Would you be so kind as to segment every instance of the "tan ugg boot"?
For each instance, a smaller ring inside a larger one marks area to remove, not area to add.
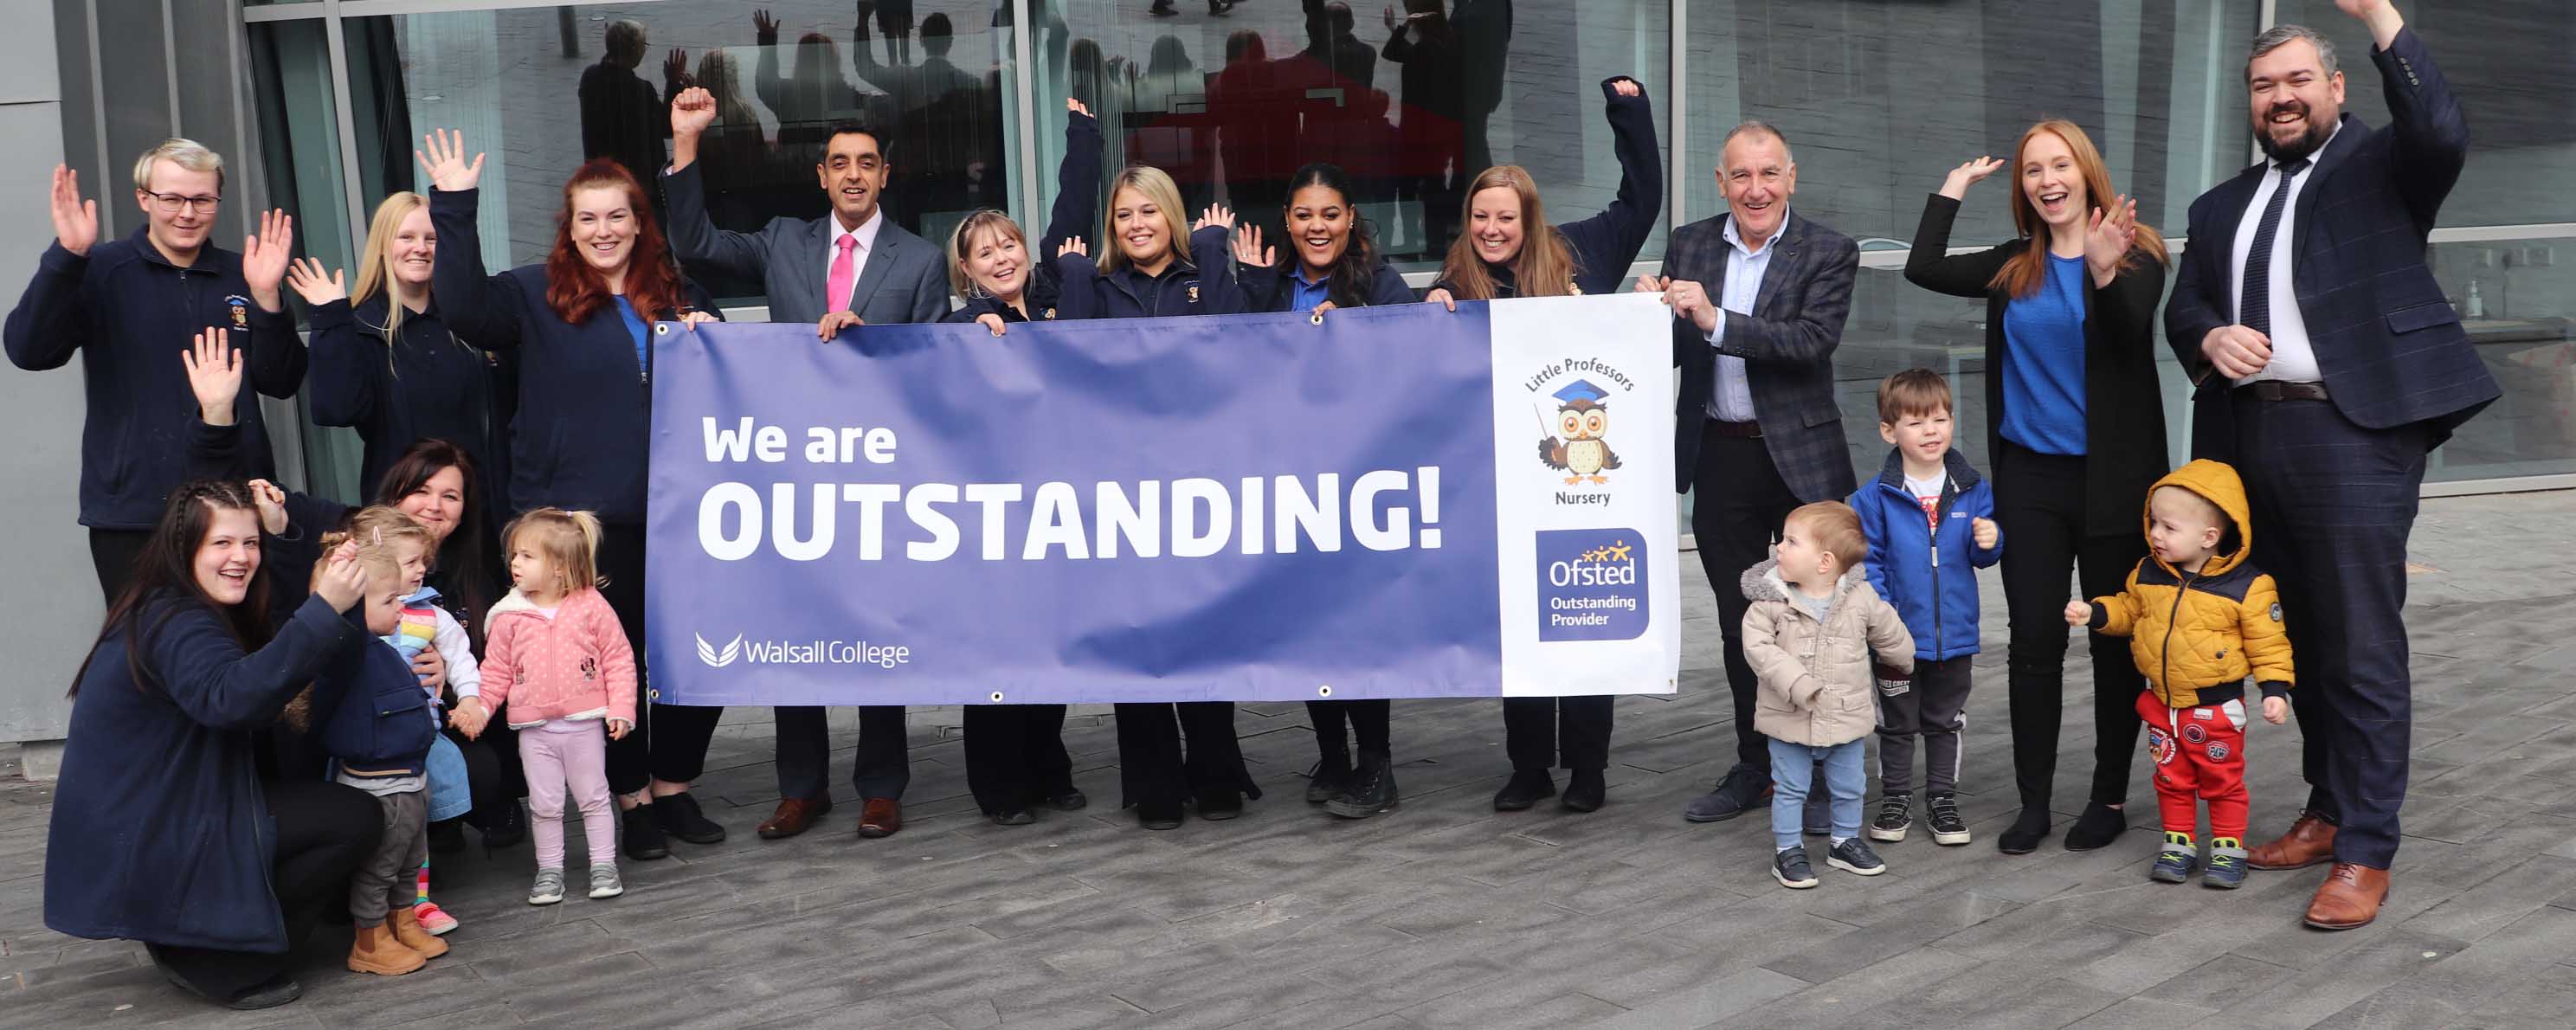
[[[451,947],[439,937],[429,934],[418,923],[416,912],[407,906],[391,911],[386,925],[400,944],[427,959],[434,959],[447,953]]]
[[[402,944],[387,926],[358,927],[347,963],[349,969],[355,972],[385,975],[402,975],[416,971],[426,965],[426,959]]]

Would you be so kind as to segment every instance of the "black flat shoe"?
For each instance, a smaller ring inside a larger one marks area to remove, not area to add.
[[[649,806],[662,829],[669,835],[690,843],[702,845],[720,843],[726,839],[726,829],[705,816],[699,804],[689,792],[684,792],[658,798]]]
[[[1163,802],[1143,802],[1136,806],[1138,822],[1143,829],[1160,831],[1176,829],[1183,824],[1184,811],[1182,803],[1176,800]]]
[[[1070,788],[1060,793],[1053,795],[1045,799],[1044,804],[1048,807],[1057,811],[1076,811],[1087,807],[1088,801],[1086,795],[1079,790]]]
[[[2031,853],[2048,833],[2050,816],[2045,807],[2024,807],[2012,826],[1998,835],[1997,844],[2000,853],[2016,855]]]
[[[667,857],[669,852],[667,839],[653,811],[654,805],[640,805],[626,810],[620,816],[622,851],[627,858],[638,861],[658,860]]]
[[[2124,809],[2114,809],[2098,802],[2089,802],[2078,818],[2069,828],[2064,839],[2064,845],[2068,850],[2080,851],[2097,849],[2107,845],[2119,837],[2128,827]]]
[[[1516,769],[1511,777],[1493,798],[1493,806],[1496,811],[1519,811],[1529,809],[1538,801],[1556,795],[1557,789],[1549,772],[1544,769]]]
[[[1240,817],[1244,810],[1244,799],[1240,792],[1233,790],[1202,792],[1197,799],[1197,806],[1201,818],[1211,821],[1225,821]]]
[[[1024,826],[1036,822],[1034,814],[1024,808],[996,813],[992,813],[989,817],[996,826]]]
[[[1569,783],[1560,801],[1561,807],[1568,811],[1579,813],[1589,813],[1599,810],[1606,802],[1606,784],[1603,770],[1575,770],[1571,772]]]

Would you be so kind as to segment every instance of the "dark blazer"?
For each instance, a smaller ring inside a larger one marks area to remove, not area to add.
[[[128,939],[180,946],[275,952],[291,946],[270,880],[277,834],[256,772],[255,737],[326,665],[375,639],[324,601],[308,594],[267,645],[245,652],[213,610],[175,595],[150,602],[137,620],[106,635],[95,647],[75,698],[47,840],[44,886],[44,925],[62,933],[93,939]],[[153,679],[147,687],[127,661],[127,634],[148,632],[139,651]],[[316,705],[335,703],[317,686]]]
[[[826,313],[824,297],[834,215],[813,219],[774,218],[756,234],[716,228],[706,213],[700,162],[662,176],[669,210],[669,241],[676,256],[684,262],[705,263],[737,277],[763,282],[770,322],[818,324]],[[881,208],[878,235],[855,284],[849,307],[865,324],[931,323],[949,312],[949,290],[941,248],[902,229]]]
[[[28,371],[58,368],[80,355],[87,406],[81,440],[79,523],[94,528],[148,530],[158,522],[169,490],[186,480],[182,473],[185,437],[197,407],[180,359],[195,335],[209,327],[231,327],[231,344],[244,350],[246,378],[257,393],[283,399],[294,395],[306,372],[307,356],[286,311],[265,311],[250,299],[239,254],[207,243],[189,267],[174,266],[149,242],[147,226],[121,240],[99,239],[84,258],[55,244],[47,248],[18,306],[7,315],[4,346],[11,362]],[[243,451],[256,478],[274,478],[271,451],[256,395],[246,389],[236,400],[236,417],[244,429]]]
[[[372,497],[386,469],[420,438],[440,438],[465,450],[482,476],[487,518],[507,514],[494,485],[507,483],[508,469],[500,441],[505,415],[496,393],[500,373],[492,355],[459,341],[438,317],[436,306],[403,319],[396,344],[387,341],[389,298],[380,295],[354,307],[345,299],[310,308],[311,366],[306,392],[316,424],[354,428],[363,442],[360,491]]]
[[[2419,36],[2405,27],[2385,50],[2373,50],[2393,124],[2377,131],[2347,113],[2336,136],[2321,150],[2296,203],[2292,260],[2295,293],[2331,402],[2352,423],[2375,430],[2422,422],[2434,447],[2501,393],[2426,263],[2427,236],[2466,159],[2470,137],[2463,114]],[[2235,322],[2229,275],[2234,234],[2270,164],[2256,164],[2197,198],[2190,207],[2190,241],[2165,317],[2168,344],[2201,388],[2195,398],[2194,455],[2225,459],[2234,446],[2231,413],[2223,399],[2230,384],[2202,357],[2201,344],[2208,331]]]
[[[1763,277],[1753,317],[1726,312],[1721,346],[1713,348],[1692,321],[1674,319],[1673,358],[1680,371],[1676,427],[1677,493],[1692,487],[1718,353],[1745,359],[1748,383],[1767,450],[1786,485],[1804,502],[1845,499],[1855,488],[1856,478],[1834,394],[1832,356],[1843,331],[1858,266],[1856,241],[1792,211]],[[1660,275],[1704,284],[1713,304],[1722,299],[1725,270],[1733,249],[1722,236],[1729,215],[1720,215],[1674,229]]]
[[[2153,349],[2155,308],[2163,289],[2165,266],[2137,251],[2108,286],[2094,288],[2086,271],[2084,338],[2086,459],[2084,528],[2087,535],[2131,536],[2139,531],[2139,508],[2151,485],[2169,471],[2164,414]],[[1908,282],[1941,294],[1987,298],[1985,380],[1989,461],[2000,452],[2004,405],[2005,313],[2011,298],[1987,285],[2007,261],[2032,245],[2026,237],[1972,254],[1944,256],[1960,202],[1934,193],[1928,200],[1904,271]]]
[[[510,503],[518,512],[546,506],[594,511],[604,523],[636,524],[644,517],[650,433],[649,367],[639,362],[633,339],[614,305],[604,305],[579,324],[565,324],[548,304],[546,267],[540,263],[486,276],[476,226],[477,191],[431,191],[431,217],[441,242],[432,285],[447,324],[463,341],[486,350],[515,351],[519,368],[517,404],[510,431]],[[686,304],[697,310],[715,310],[703,290],[684,280]],[[640,312],[648,321],[676,318],[679,311]]]

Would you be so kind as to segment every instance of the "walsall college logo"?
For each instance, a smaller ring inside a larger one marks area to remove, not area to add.
[[[704,637],[693,633],[696,643],[697,652],[703,663],[711,667],[722,668],[734,663],[742,654],[742,637],[738,634],[720,649],[712,645]]]
[[[1541,530],[1536,535],[1539,641],[1629,640],[1641,636],[1649,624],[1647,561],[1642,549],[1643,534],[1631,529],[1583,529],[1575,530]]]

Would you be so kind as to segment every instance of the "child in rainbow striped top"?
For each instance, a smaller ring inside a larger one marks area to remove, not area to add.
[[[398,629],[382,638],[408,660],[434,647],[446,666],[445,682],[459,700],[479,695],[480,673],[467,632],[446,610],[433,603],[440,594],[423,584],[436,541],[430,532],[396,509],[379,506],[364,509],[351,516],[348,524],[355,537],[388,542],[400,558],[401,568],[412,593],[405,597]],[[461,817],[472,809],[472,801],[463,754],[443,733],[434,741],[429,759],[429,821],[438,822]],[[429,863],[425,860],[417,870],[414,915],[422,930],[441,936],[458,926],[454,917],[429,900]],[[440,704],[439,689],[425,686],[435,704]]]

